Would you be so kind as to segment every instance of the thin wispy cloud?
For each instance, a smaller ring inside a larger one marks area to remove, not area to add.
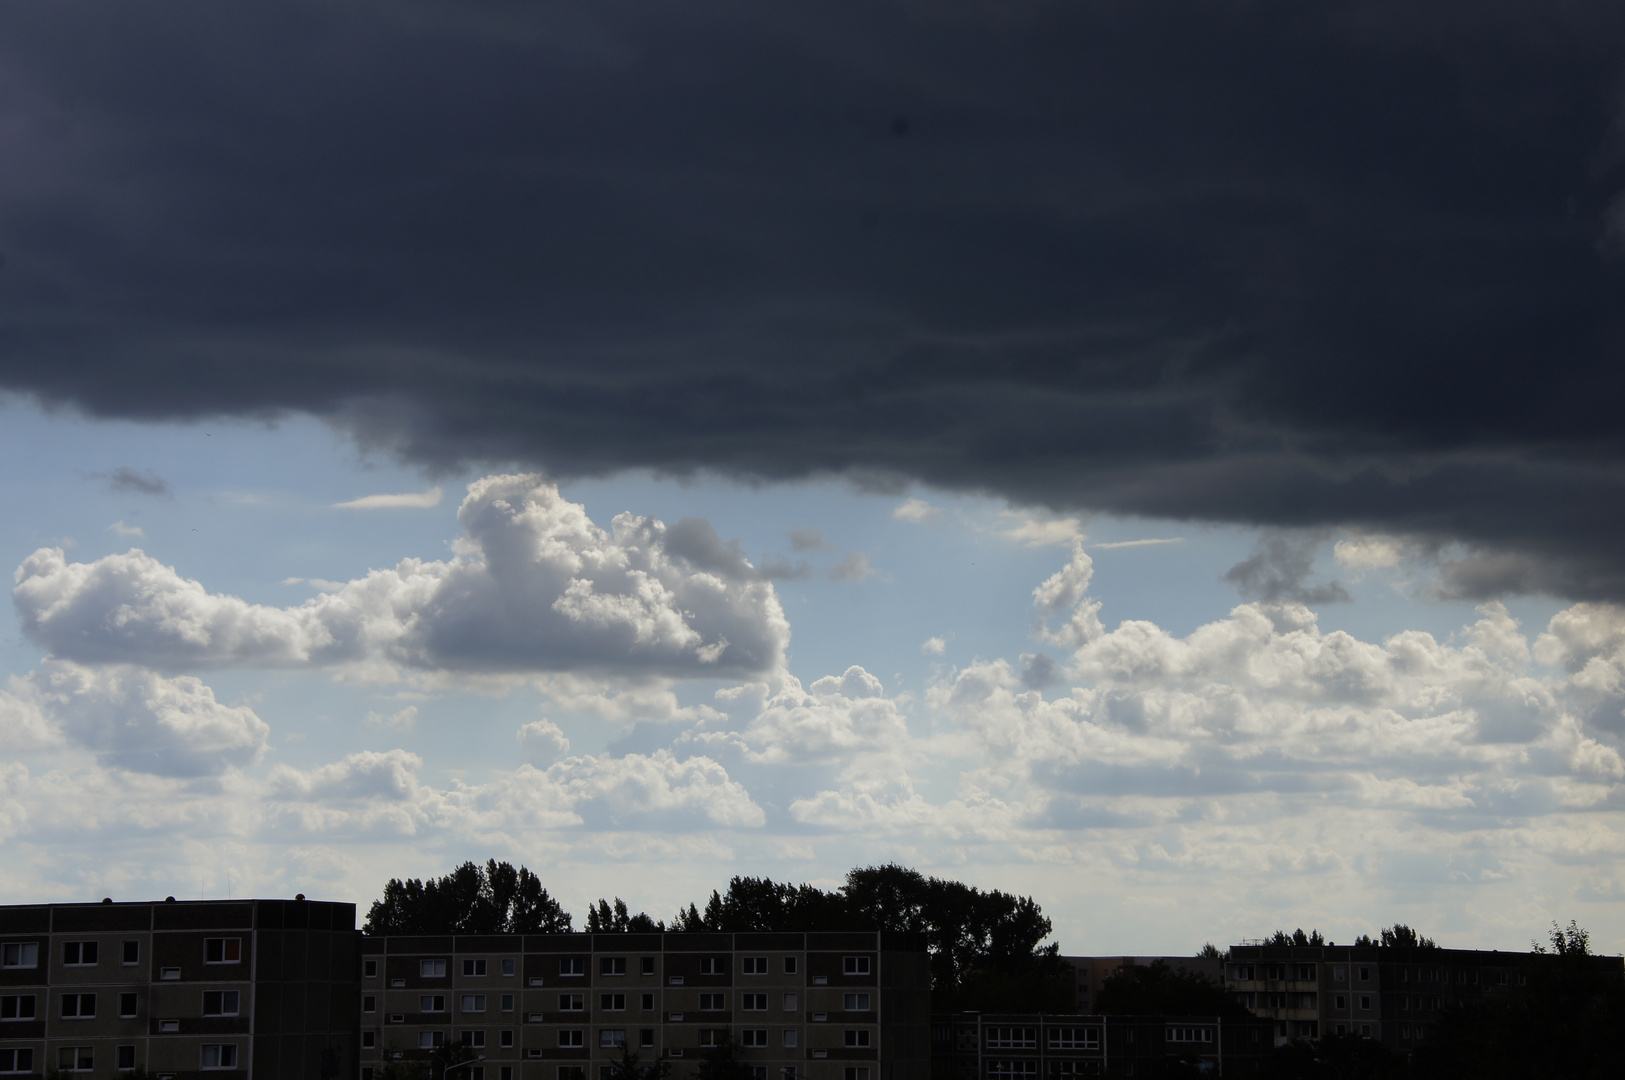
[[[334,508],[367,510],[382,509],[423,509],[432,508],[439,505],[443,498],[443,489],[437,486],[424,492],[418,493],[388,494],[375,494],[333,504]]]
[[[1097,543],[1088,545],[1091,550],[1106,550],[1182,543],[1185,539],[1179,536],[1172,538],[1151,538],[1123,541]]]

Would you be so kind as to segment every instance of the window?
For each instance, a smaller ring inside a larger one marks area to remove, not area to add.
[[[160,1033],[178,1033],[179,1029],[179,1021],[174,1019],[159,1020],[159,1029]]]
[[[462,963],[462,972],[465,977],[481,977],[487,975],[487,961],[483,959],[465,959]]]
[[[1367,1038],[1371,1037],[1371,1025],[1367,1024],[1362,1024],[1360,1027],[1360,1032],[1361,1036]]]
[[[1087,1061],[1050,1061],[1049,1066],[1049,1075],[1056,1080],[1069,1080],[1074,1077],[1091,1076],[1100,1075],[1099,1062]]]
[[[652,976],[656,974],[655,957],[642,957],[640,960],[640,974],[644,976]]]
[[[511,994],[505,994],[500,996],[500,1010],[506,1012],[512,1012],[515,1008],[515,995]]]
[[[580,1066],[559,1066],[557,1072],[557,1080],[584,1080],[584,1069]],[[540,1051],[535,1051],[532,1056],[540,1056]]]
[[[499,1080],[513,1080],[513,1070],[512,1066],[501,1066],[499,1069]]]
[[[0,946],[0,966],[7,968],[36,968],[38,964],[38,942],[13,942]]]
[[[444,978],[447,974],[447,961],[443,959],[420,960],[420,978]]]
[[[377,960],[368,959],[363,961],[363,975],[367,978],[375,978],[378,974]]]
[[[784,1011],[795,1011],[798,1007],[798,995],[795,993],[785,993],[783,996],[783,1007]]]
[[[1370,979],[1370,969],[1367,967],[1359,967],[1359,980],[1366,981]]]
[[[420,1013],[437,1013],[445,1011],[445,995],[421,995],[420,1000]]]
[[[486,994],[466,994],[461,996],[460,1007],[461,1011],[467,1013],[481,1013],[486,1011]]]
[[[9,996],[0,997],[0,1020],[33,1020],[36,1016],[36,997],[32,995]]]
[[[92,1071],[94,1067],[93,1049],[89,1047],[59,1047],[58,1052],[58,1069],[66,1072],[79,1071]]]
[[[584,996],[580,994],[559,994],[558,999],[558,1005],[559,1011],[566,1012],[584,1011]]]
[[[750,1080],[767,1080],[768,1074],[767,1066],[750,1066],[749,1069]]]
[[[1033,1027],[1013,1027],[993,1026],[986,1029],[986,1046],[991,1049],[1021,1049],[1038,1048],[1037,1029]]]
[[[727,957],[702,957],[700,961],[700,974],[705,975],[725,975],[728,971]]]
[[[515,975],[516,971],[516,963],[514,959],[510,958],[501,959],[501,974],[505,977],[511,977]]]
[[[360,1034],[362,1039],[361,1044],[364,1049],[376,1047],[376,1033],[372,1031],[364,1031]]]
[[[121,963],[127,966],[139,964],[140,944],[139,940],[128,940],[122,942],[121,957]]]
[[[1166,1041],[1170,1042],[1193,1043],[1209,1043],[1213,1041],[1213,1029],[1185,1027],[1169,1027],[1166,1031]]]
[[[797,974],[797,957],[791,956],[784,957],[784,967],[783,965],[784,974]]]
[[[721,1045],[727,1032],[716,1029],[699,1029],[699,1046],[706,1048],[714,1048]]]
[[[768,1047],[768,1031],[764,1029],[745,1029],[741,1032],[742,1038],[742,1045],[746,1047]]]
[[[1371,1000],[1369,996],[1361,996],[1359,999],[1359,1009],[1367,1011],[1371,1008],[1370,1002]]]
[[[132,1071],[136,1066],[136,1047],[132,1045],[120,1045],[115,1048],[116,1069],[122,1071]]]
[[[741,962],[741,973],[748,975],[763,975],[768,974],[767,957],[742,957]]]
[[[366,1013],[372,1013],[376,1011],[376,997],[371,995],[364,995],[362,998],[362,1011]]]
[[[844,1080],[869,1080],[870,1072],[870,1068],[863,1066],[849,1066],[844,1068],[843,1076]]]
[[[870,1043],[870,1031],[866,1029],[849,1029],[844,1032],[844,1046],[849,1047],[868,1047]]]
[[[119,994],[119,1016],[123,1018],[131,1018],[136,1016],[138,1011],[138,998],[136,992],[125,992]]]
[[[1252,965],[1238,964],[1232,966],[1233,978],[1239,981],[1251,981],[1253,977]]]
[[[602,957],[600,961],[600,976],[624,976],[626,972],[626,957]]]
[[[1346,997],[1342,995],[1335,995],[1335,1008],[1341,1010],[1346,1008]]]
[[[238,1063],[237,1046],[233,1044],[203,1044],[201,1056],[202,1068],[207,1069],[235,1069]]]
[[[64,966],[91,966],[96,964],[98,960],[98,943],[94,941],[85,942],[63,942]]]
[[[580,1047],[584,1046],[584,1032],[579,1029],[561,1029],[558,1033],[558,1046],[566,1048]]]
[[[1292,1021],[1292,1033],[1293,1037],[1311,1039],[1318,1038],[1318,1020]]]
[[[511,1030],[503,1030],[499,1032],[499,1045],[503,1048],[512,1048],[514,1044],[514,1032]]]
[[[655,1029],[644,1028],[639,1030],[639,1043],[640,1047],[649,1048],[654,1046]]]
[[[1048,1046],[1052,1049],[1098,1049],[1100,1044],[1100,1029],[1089,1027],[1059,1027],[1048,1029]]]
[[[1298,981],[1313,981],[1317,978],[1316,969],[1316,965],[1312,964],[1299,964],[1295,966],[1294,979]]]
[[[642,993],[640,1000],[640,1008],[644,1011],[652,1011],[655,1006],[655,997],[653,993]]]
[[[479,1049],[483,1049],[485,1045],[485,1034],[483,1031],[465,1030],[461,1033],[461,1045],[468,1047]]]
[[[843,995],[843,1010],[848,1011],[854,1011],[865,1012],[870,1011],[871,994],[866,993],[849,993]]]
[[[581,958],[566,958],[559,961],[559,975],[567,977],[585,976],[585,960]]]
[[[765,1011],[768,1006],[768,995],[764,993],[746,993],[741,995],[742,1009],[749,1011]]]
[[[96,1011],[96,996],[93,992],[79,994],[64,994],[61,1003],[61,1017],[66,1018],[94,1018]]]
[[[786,1048],[796,1048],[798,1043],[798,1029],[782,1029],[782,1045]]]
[[[848,956],[843,958],[843,975],[867,975],[871,973],[871,958],[866,956]]]
[[[1344,966],[1334,966],[1332,970],[1333,980],[1339,982],[1343,982],[1347,981],[1347,968]]]
[[[241,962],[241,938],[205,938],[204,943],[204,962],[211,964],[228,964]],[[236,1054],[234,1045],[231,1053]]]
[[[1009,1080],[1013,1078],[1036,1077],[1038,1062],[1034,1060],[994,1060],[989,1062],[988,1073],[989,1077],[1001,1080]]]
[[[204,991],[203,996],[203,1005],[202,1012],[204,1016],[238,1016],[240,1008],[240,992],[235,990],[228,991]]]
[[[625,1011],[625,995],[618,993],[605,993],[600,995],[600,1009],[606,1011]]]
[[[0,1049],[0,1073],[32,1073],[34,1069],[34,1062],[33,1049]]]
[[[599,1048],[623,1048],[626,1044],[626,1036],[625,1029],[599,1029]]]
[[[721,1011],[726,1008],[725,995],[718,993],[701,993],[699,997],[699,1008],[703,1011]]]
[[[439,1031],[423,1031],[418,1034],[419,1049],[433,1049],[444,1045],[444,1033]]]

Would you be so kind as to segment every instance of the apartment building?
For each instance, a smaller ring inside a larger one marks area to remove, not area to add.
[[[1424,1040],[1446,1006],[1505,992],[1523,983],[1529,965],[1556,959],[1526,953],[1428,948],[1361,946],[1276,946],[1248,942],[1231,948],[1225,963],[1225,986],[1241,1004],[1273,1023],[1276,1043],[1331,1034],[1355,1034],[1378,1040],[1393,1049],[1408,1052]],[[1621,958],[1597,957],[1592,961],[1617,972],[1624,970]]]
[[[84,1078],[113,1077],[139,1067],[171,1080],[228,1080],[255,1075],[297,1080],[354,1076],[358,1056],[356,1018],[358,960],[354,905],[307,901],[289,900],[68,904],[0,907],[0,1075],[41,1075],[52,1069]]]
[[[460,1043],[481,1060],[467,1067],[468,1080],[601,1080],[626,1049],[671,1064],[674,1080],[693,1075],[706,1052],[730,1039],[758,1080],[925,1080],[929,1071],[929,976],[924,936],[886,932],[858,933],[634,933],[362,938],[361,947],[361,1080],[371,1080],[386,1062],[426,1057],[446,1042]]]
[[[962,1013],[932,1018],[932,1051],[935,1080],[1070,1080],[1075,1077],[1154,1077],[1189,1074],[1191,1067],[1214,1076],[1244,1077],[1259,1074],[1273,1049],[1272,1024],[1262,1020],[1238,1020],[1215,1017]]]

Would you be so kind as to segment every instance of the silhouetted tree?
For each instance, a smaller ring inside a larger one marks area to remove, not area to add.
[[[1203,945],[1196,955],[1199,959],[1212,959],[1223,960],[1225,956],[1225,952],[1209,941]]]
[[[620,1060],[610,1066],[609,1080],[662,1080],[669,1075],[671,1067],[668,1062],[658,1059],[646,1064],[642,1063],[638,1054],[627,1046],[623,1046]]]
[[[697,1071],[698,1080],[751,1080],[752,1072],[750,1064],[740,1058],[739,1052],[741,1048],[728,1032],[723,1032],[718,1044],[707,1050]]]
[[[1249,1019],[1254,1015],[1229,995],[1220,984],[1201,972],[1174,967],[1161,959],[1148,966],[1127,965],[1104,980],[1094,1007],[1103,1014],[1216,1016]]]
[[[400,934],[466,934],[568,932],[571,928],[571,916],[550,896],[537,877],[522,866],[518,868],[492,860],[484,867],[469,861],[439,879],[391,879],[384,888],[382,898],[371,905],[362,929],[369,935]]]
[[[1279,929],[1269,938],[1265,939],[1265,944],[1271,946],[1323,946],[1326,942],[1319,930],[1312,930],[1307,934],[1299,927],[1291,935]]]
[[[665,927],[645,913],[630,914],[627,906],[621,898],[615,897],[613,907],[601,897],[596,906],[589,906],[586,931],[595,933],[616,932],[661,932]]]
[[[1410,1067],[1404,1055],[1389,1049],[1376,1040],[1348,1034],[1328,1034],[1314,1042],[1296,1039],[1276,1049],[1266,1066],[1265,1075],[1270,1080],[1399,1080],[1410,1075]]]

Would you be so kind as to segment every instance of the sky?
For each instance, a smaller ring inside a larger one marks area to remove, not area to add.
[[[1065,953],[1180,953],[1303,925],[1338,941],[1404,921],[1450,946],[1515,949],[1572,917],[1603,952],[1625,952],[1625,471],[1620,353],[1625,343],[1625,11],[1604,3],[948,3],[154,4],[69,3],[0,10],[0,523],[14,616],[0,622],[0,902],[293,894],[369,903],[389,877],[442,874],[464,859],[522,861],[572,910],[613,895],[663,918],[741,873],[835,886],[849,867],[888,861],[1038,898]]]

